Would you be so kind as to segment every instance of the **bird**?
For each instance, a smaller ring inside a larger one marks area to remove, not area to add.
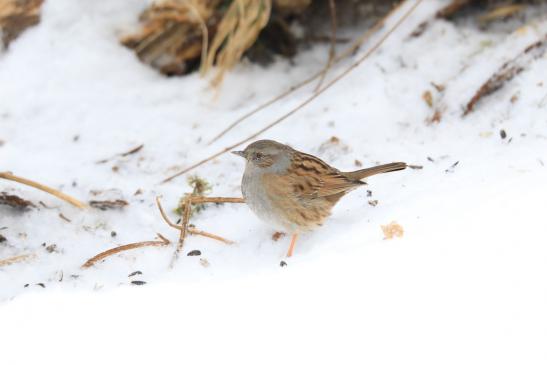
[[[259,140],[250,144],[242,151],[232,151],[233,154],[243,157],[246,161],[245,171],[242,178],[241,187],[244,200],[249,207],[261,220],[278,229],[291,234],[291,242],[286,257],[292,257],[299,234],[312,230],[322,225],[336,203],[349,192],[367,183],[363,179],[373,175],[395,171],[404,170],[408,165],[403,162],[395,162],[349,172],[343,172],[331,166],[317,157],[294,149],[287,145],[271,140]]]

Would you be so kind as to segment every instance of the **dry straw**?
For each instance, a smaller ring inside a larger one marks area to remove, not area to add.
[[[256,40],[260,32],[266,25],[269,19],[271,10],[271,0],[234,0],[231,4],[220,22],[216,33],[210,47],[205,64],[202,70],[205,74],[216,64],[217,68],[217,72],[212,81],[214,86],[218,86],[222,82],[225,72],[234,67],[241,58],[243,54]]]
[[[57,190],[31,180],[22,177],[16,176],[8,172],[0,172],[0,178],[1,178],[17,182],[25,185],[30,186],[48,193],[75,206],[76,207],[82,209],[86,207],[86,205],[78,200],[68,195]]]

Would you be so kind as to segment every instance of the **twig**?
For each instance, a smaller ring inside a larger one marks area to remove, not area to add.
[[[229,146],[199,162],[163,180],[162,183],[165,183],[205,163],[210,161],[219,156],[243,144],[252,140],[264,132],[279,124],[310,103],[357,67],[382,45],[385,41],[422,2],[424,0],[417,0],[411,7],[395,24],[395,25],[386,32],[375,45],[370,48],[367,52],[345,70],[333,79],[324,87],[312,95],[296,107],[250,136],[234,144]]]
[[[71,220],[65,216],[64,217],[63,213],[59,213],[58,216],[65,221],[71,223]]]
[[[95,163],[99,164],[102,164],[107,162],[111,160],[116,157],[125,157],[138,152],[139,151],[144,147],[144,144],[142,144],[138,146],[133,148],[126,152],[120,153],[117,154],[112,157],[100,160]]]
[[[36,254],[32,253],[28,254],[25,254],[12,257],[0,260],[0,267],[6,266],[20,262],[36,257]]]
[[[316,93],[320,90],[327,73],[334,61],[336,50],[335,51],[336,45],[336,34],[337,30],[336,11],[336,6],[334,0],[329,0],[329,9],[331,20],[331,37],[330,42],[329,57],[326,65],[322,72],[315,90]]]
[[[185,238],[187,233],[194,235],[200,235],[206,237],[228,244],[234,243],[234,241],[229,240],[217,235],[193,228],[194,227],[188,227],[190,213],[193,202],[193,198],[205,198],[203,197],[197,197],[189,195],[186,199],[183,205],[184,209],[182,215],[182,225],[178,225],[171,222],[171,221],[167,216],[160,202],[160,196],[156,197],[156,203],[160,212],[160,214],[166,223],[170,226],[180,231],[179,240],[177,247],[170,264],[171,269],[181,253],[183,247]],[[201,200],[201,202],[213,202],[218,203],[220,199],[225,199],[221,202],[239,202],[238,199],[244,200],[241,198],[206,198],[205,200]]]
[[[192,196],[191,199],[191,203],[193,204],[208,203],[245,203],[245,200],[243,198],[221,197],[216,197],[196,196]]]
[[[195,235],[199,235],[213,239],[228,244],[234,243],[234,241],[229,240],[217,235],[200,230],[196,229],[192,227],[187,227],[188,233]],[[160,197],[156,197],[156,202],[161,215],[165,222],[171,227],[179,230],[183,229],[183,225],[178,225],[172,222],[167,216],[160,202]],[[236,203],[240,201],[222,201],[225,202],[229,202]],[[224,199],[243,199],[241,198],[221,198]],[[213,197],[209,199],[214,199]]]
[[[463,115],[466,116],[473,111],[478,102],[484,97],[493,93],[503,87],[505,83],[511,80],[517,75],[523,71],[535,60],[543,56],[547,50],[547,35],[544,35],[541,39],[528,46],[524,50],[511,60],[505,63],[484,83],[481,86],[467,103]]]
[[[91,258],[85,262],[82,266],[82,268],[88,268],[94,265],[98,261],[121,252],[125,251],[139,248],[143,247],[160,246],[166,246],[170,244],[170,241],[160,234],[157,234],[161,241],[147,241],[128,244],[113,248],[103,252]]]
[[[191,194],[185,198],[183,206],[183,210],[181,216],[182,225],[179,231],[179,239],[177,247],[171,261],[170,266],[172,268],[179,256],[180,252],[182,252],[183,247],[187,232],[191,209],[191,204],[190,200]]]
[[[60,199],[65,201],[81,209],[85,208],[86,206],[85,204],[70,196],[59,191],[36,182],[28,179],[16,176],[8,172],[0,172],[0,178],[2,178],[20,183],[26,185],[30,186],[48,193],[55,196]]]
[[[182,229],[182,226],[174,224],[170,220],[167,216],[160,202],[160,198],[158,195],[156,198],[156,203],[162,217],[167,224],[171,227],[175,228],[179,230]]]
[[[219,241],[226,244],[234,244],[235,242],[231,240],[226,239],[220,236],[204,231],[190,227],[188,228],[188,232],[192,235],[199,235],[205,237],[210,238],[214,240]]]
[[[299,83],[292,86],[287,90],[257,107],[239,118],[233,122],[226,128],[209,142],[208,145],[210,145],[222,137],[231,130],[239,124],[245,120],[252,116],[271,105],[291,94],[295,91],[299,89],[308,84],[319,77],[322,71],[321,71],[304,80]]]
[[[205,65],[207,57],[208,47],[208,38],[209,38],[207,26],[204,20],[200,14],[198,10],[192,3],[192,1],[186,0],[183,3],[191,12],[197,20],[199,24],[202,35],[202,44],[200,64],[200,71],[201,75],[205,75]]]

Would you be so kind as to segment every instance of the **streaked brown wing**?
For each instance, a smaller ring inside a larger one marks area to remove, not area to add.
[[[353,180],[342,174],[336,169],[314,156],[302,153],[294,155],[292,168],[287,171],[287,175],[283,176],[290,182],[292,193],[303,198],[326,197],[346,192],[355,188],[364,183],[357,180]]]
[[[311,229],[321,224],[330,214],[332,208],[345,193],[364,183],[348,178],[322,161],[310,155],[298,155],[293,161],[291,168],[284,174],[264,174],[262,178],[263,185],[274,210],[287,222],[303,229]]]

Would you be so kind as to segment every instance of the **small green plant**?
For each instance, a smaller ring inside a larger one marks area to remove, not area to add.
[[[186,198],[190,195],[193,196],[203,196],[207,195],[212,191],[212,187],[210,183],[206,180],[196,175],[188,176],[187,183],[192,189],[192,193],[187,193],[180,199],[177,207],[174,211],[181,216],[183,211],[184,211]],[[203,204],[193,204],[191,208],[190,217],[206,209],[206,205],[202,203]]]

